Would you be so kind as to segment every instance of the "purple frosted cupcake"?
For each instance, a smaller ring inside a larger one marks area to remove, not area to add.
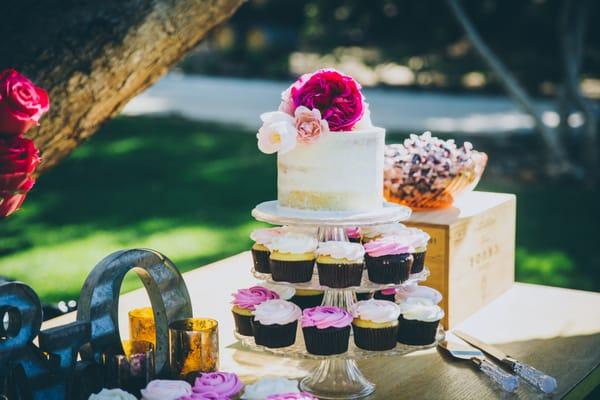
[[[318,398],[311,394],[307,392],[302,392],[298,393],[287,393],[268,396],[265,400],[319,400]]]
[[[409,298],[400,304],[400,308],[401,314],[399,318],[398,341],[401,343],[411,345],[428,345],[434,343],[439,323],[445,314],[442,309],[431,301],[424,298]]]
[[[316,252],[317,258],[316,260],[320,285],[332,288],[344,288],[356,286],[360,286],[364,267],[364,249],[361,244],[342,241],[327,241],[319,244]]]
[[[316,256],[315,251],[319,242],[315,238],[304,234],[296,233],[285,233],[285,234],[275,237],[268,246],[271,253],[269,259],[270,268],[273,280],[294,283],[309,282],[312,278]]]
[[[345,229],[345,231],[349,241],[353,243],[361,243],[361,229],[358,227],[350,227]]]
[[[254,270],[261,273],[271,273],[269,262],[270,251],[268,246],[274,238],[284,233],[285,231],[283,227],[275,227],[273,228],[263,228],[254,230],[250,235],[250,237],[254,242],[251,251],[253,259]]]
[[[350,328],[353,318],[349,312],[341,308],[330,306],[318,306],[303,311],[301,322],[303,334],[307,351],[312,354],[319,355],[329,355],[345,353],[348,349],[348,345],[350,332]]]
[[[279,295],[275,292],[261,286],[254,286],[247,289],[241,289],[232,295],[233,299],[232,304],[233,304],[232,311],[234,318],[236,330],[239,334],[246,336],[253,336],[252,324],[253,316],[253,312],[256,306],[268,300],[279,299]]]
[[[374,299],[380,300],[384,300],[388,301],[395,302],[396,290],[395,288],[387,288],[389,289],[385,289],[378,291],[376,291],[373,296]]]
[[[238,399],[244,386],[244,385],[235,373],[219,372],[213,372],[209,373],[203,373],[196,379],[193,388],[192,386],[193,393],[191,399],[205,398],[210,399]],[[197,396],[204,396],[202,397],[195,397]]]
[[[407,245],[396,236],[388,236],[368,242],[364,246],[366,253],[365,259],[369,280],[376,283],[387,284],[389,283],[398,284],[408,279],[413,262],[413,257],[411,253],[415,250],[411,246]]]
[[[272,348],[286,347],[294,344],[295,340],[298,321],[303,314],[299,307],[291,302],[278,299],[280,300],[268,300],[256,306],[254,312],[254,320],[252,323],[253,332],[256,344]]]

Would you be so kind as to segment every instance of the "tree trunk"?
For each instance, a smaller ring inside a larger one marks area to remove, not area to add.
[[[38,85],[48,90],[51,101],[50,112],[41,119],[41,126],[30,130],[27,135],[35,140],[42,153],[43,169],[54,165],[95,132],[102,123],[119,112],[130,99],[151,85],[200,41],[210,29],[229,17],[245,0],[43,0],[20,0],[3,3],[1,8],[2,22],[0,26],[0,68],[13,67],[26,75]]]

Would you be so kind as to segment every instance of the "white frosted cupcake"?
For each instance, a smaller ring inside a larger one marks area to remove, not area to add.
[[[315,258],[315,251],[319,242],[313,237],[308,235],[297,233],[285,233],[285,234],[275,237],[268,246],[270,252],[269,263],[273,280],[294,283],[307,282],[311,280],[313,274]]]
[[[364,243],[381,238],[385,236],[391,236],[400,234],[408,228],[400,223],[388,223],[386,224],[374,225],[361,228],[362,240]]]
[[[354,319],[352,323],[354,335],[354,341],[357,347],[367,350],[378,351],[389,350],[396,347],[400,312],[400,307],[392,301],[370,299],[372,300],[360,301],[355,304],[352,311]]]
[[[405,228],[405,229],[394,234],[398,236],[409,245],[414,248],[414,252],[412,254],[414,258],[411,273],[420,273],[424,268],[427,246],[431,236],[419,228]]]
[[[95,394],[91,394],[87,400],[137,400],[137,398],[131,394],[120,389],[109,389],[103,388],[99,393]]]
[[[190,384],[184,381],[178,380],[154,380],[149,382],[145,389],[141,389],[142,400],[176,400],[184,396],[192,394],[192,388]]]
[[[434,304],[439,304],[442,299],[442,294],[437,290],[427,286],[421,286],[416,284],[414,285],[402,286],[396,290],[395,300],[401,303],[410,298],[421,298],[426,299],[430,301]]]
[[[255,271],[262,273],[270,273],[269,259],[270,251],[267,246],[269,245],[274,238],[285,233],[284,227],[275,227],[271,228],[262,228],[254,230],[250,235],[250,237],[254,242],[251,250],[253,261]]]
[[[294,344],[296,336],[297,325],[302,313],[299,307],[293,303],[285,300],[268,300],[256,306],[254,312],[253,331],[256,344],[272,348],[286,347]]]
[[[444,315],[443,310],[432,301],[427,298],[407,298],[400,305],[401,314],[399,320],[398,341],[404,344],[413,345],[426,345],[434,343],[439,323]]]
[[[317,256],[316,260],[320,284],[332,288],[345,288],[355,286],[360,286],[364,267],[364,257],[365,251],[361,244],[342,241],[329,241],[320,243],[316,251]]]
[[[299,393],[298,381],[279,377],[265,377],[252,384],[246,386],[245,391],[242,397],[243,400],[263,400],[269,396],[285,393]]]

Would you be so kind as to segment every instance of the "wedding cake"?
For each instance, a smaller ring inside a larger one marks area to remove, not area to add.
[[[360,90],[360,85],[352,78],[330,68],[304,75],[282,93],[282,101],[278,110],[260,115],[263,123],[257,135],[259,149],[268,154],[277,153],[278,176],[277,181],[279,206],[298,209],[329,211],[365,211],[381,208],[383,204],[383,174],[385,130],[371,125],[369,108]]]

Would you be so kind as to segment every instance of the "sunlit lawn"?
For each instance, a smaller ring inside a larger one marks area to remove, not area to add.
[[[42,176],[20,213],[0,223],[0,274],[26,281],[47,302],[76,297],[87,273],[103,257],[121,248],[146,247],[157,249],[168,256],[184,271],[247,249],[249,245],[248,233],[259,224],[250,219],[250,210],[256,203],[275,197],[275,160],[256,151],[254,134],[233,128],[192,122],[174,117],[119,118],[105,126],[90,142],[82,146],[65,162]],[[600,290],[600,253],[594,251],[595,239],[594,225],[600,218],[595,202],[599,192],[561,185],[530,185],[519,187],[483,179],[480,189],[512,191],[518,194],[518,231],[517,278],[522,281],[593,290]],[[126,291],[139,284],[130,278],[125,285]]]

